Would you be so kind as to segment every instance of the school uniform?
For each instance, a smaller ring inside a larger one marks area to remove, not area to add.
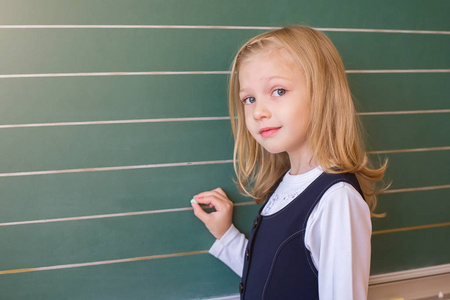
[[[370,247],[371,225],[369,208],[358,191],[359,187],[352,176],[324,174],[320,168],[316,168],[306,173],[292,176],[287,172],[277,189],[259,212],[249,241],[232,225],[225,235],[211,247],[210,253],[221,260],[242,277],[241,291],[243,299],[319,299],[333,300],[366,299],[370,267]],[[313,193],[317,199],[310,199]],[[317,190],[311,194],[311,189]]]

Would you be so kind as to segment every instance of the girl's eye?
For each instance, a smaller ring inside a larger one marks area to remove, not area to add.
[[[242,100],[244,104],[251,104],[255,102],[257,100],[253,97],[248,97]]]
[[[281,89],[276,89],[272,92],[272,96],[278,97],[282,96],[286,94],[286,91],[287,90],[283,89],[279,88]]]

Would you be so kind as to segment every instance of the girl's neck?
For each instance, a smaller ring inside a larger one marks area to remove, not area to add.
[[[317,167],[317,164],[307,164],[309,165],[301,166],[295,166],[291,165],[291,169],[289,173],[291,175],[297,175],[305,173]]]
[[[297,175],[305,173],[317,167],[318,163],[310,156],[305,159],[294,159],[294,158],[290,156],[290,165],[291,169],[289,173],[291,174],[289,175]]]

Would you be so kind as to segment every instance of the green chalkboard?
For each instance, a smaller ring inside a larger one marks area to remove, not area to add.
[[[387,180],[393,182],[388,192],[380,196],[378,211],[387,213],[385,218],[373,220],[372,275],[450,263],[449,223],[450,197],[450,120],[449,116],[450,72],[450,42],[449,1],[400,1],[306,1],[281,0],[274,5],[273,1],[163,0],[79,0],[44,0],[40,1],[0,0],[0,242],[0,299],[193,299],[212,298],[236,294],[239,278],[223,264],[206,252],[215,240],[193,215],[189,202],[193,194],[221,186],[236,203],[234,221],[237,227],[247,234],[258,206],[239,194],[233,183],[234,173],[231,162],[233,143],[227,111],[227,73],[235,52],[246,39],[272,28],[292,24],[305,24],[322,30],[330,37],[343,57],[352,91],[367,134],[367,146],[374,159],[390,159]]]

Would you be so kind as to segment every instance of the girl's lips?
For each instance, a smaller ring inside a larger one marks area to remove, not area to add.
[[[259,132],[262,137],[264,138],[269,137],[275,134],[281,127],[268,127],[264,128],[261,128]]]

